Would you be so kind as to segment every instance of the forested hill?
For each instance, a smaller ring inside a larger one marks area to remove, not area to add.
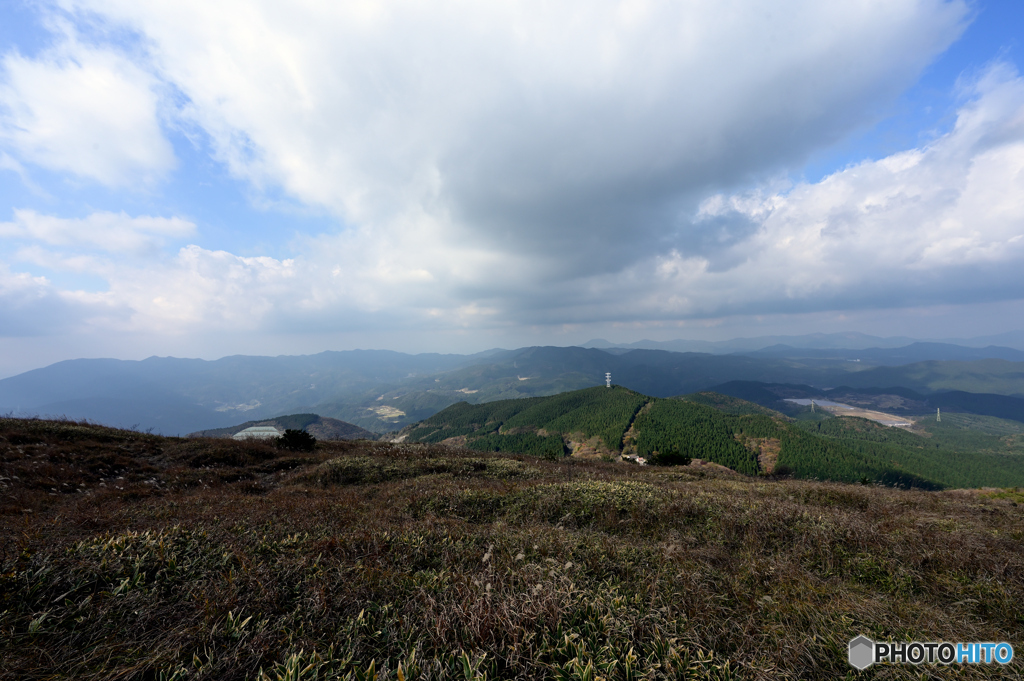
[[[311,414],[295,414],[255,421],[251,421],[225,428],[208,430],[191,433],[188,437],[230,437],[252,426],[272,426],[283,432],[287,429],[304,430],[320,440],[326,440],[330,441],[363,439],[374,440],[378,438],[377,434],[341,420],[324,417]]]
[[[837,427],[809,430],[770,410],[733,398],[705,392],[682,398],[655,398],[617,386],[589,388],[551,396],[497,401],[481,404],[458,403],[402,431],[406,441],[432,443],[449,442],[484,451],[512,452],[554,458],[587,451],[615,459],[636,456],[656,461],[682,457],[714,462],[748,475],[780,473],[798,477],[851,482],[874,482],[905,487],[939,487],[1016,486],[1024,484],[1024,457],[1010,457],[984,452],[949,451],[927,438],[903,431],[887,439],[888,430]]]

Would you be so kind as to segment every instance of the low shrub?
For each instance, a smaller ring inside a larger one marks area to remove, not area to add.
[[[680,452],[678,447],[673,447],[663,452],[655,452],[648,460],[649,464],[661,466],[688,466],[692,461],[691,457]]]
[[[279,448],[294,451],[313,451],[316,444],[316,438],[305,431],[293,429],[286,429],[283,435],[277,439],[276,443]]]

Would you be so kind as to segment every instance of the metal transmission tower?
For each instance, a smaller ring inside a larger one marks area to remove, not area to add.
[[[937,408],[937,416],[936,420],[937,422],[941,422],[941,413],[940,408]]]
[[[606,383],[606,387],[610,388],[611,386],[611,374],[610,372],[606,372],[605,377]]]

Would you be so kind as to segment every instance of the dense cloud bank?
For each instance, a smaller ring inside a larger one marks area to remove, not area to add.
[[[814,152],[869,124],[958,36],[968,20],[966,3],[931,0],[761,3],[733,2],[418,2],[292,4],[272,2],[66,0],[52,10],[53,46],[33,56],[4,54],[0,122],[4,167],[32,174],[37,168],[110,189],[155,192],[184,162],[168,140],[171,130],[186,136],[255,192],[276,192],[335,217],[337,229],[295,237],[293,258],[252,257],[201,246],[204,226],[191,218],[96,211],[60,217],[20,208],[0,229],[6,241],[0,291],[8,316],[30,299],[41,316],[118,332],[214,334],[224,328],[260,331],[423,328],[460,329],[670,320],[825,310],[885,308],[1024,298],[1017,271],[1024,253],[1024,83],[1009,64],[997,64],[962,86],[962,102],[953,129],[914,149],[839,170],[818,183],[787,184],[783,179]],[[85,292],[19,273],[20,262],[100,277],[107,288]]]

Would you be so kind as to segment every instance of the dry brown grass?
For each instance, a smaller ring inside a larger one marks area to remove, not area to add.
[[[803,481],[752,479],[704,468],[654,469],[619,463],[534,460],[431,446],[357,442],[331,443],[302,458],[257,442],[167,439],[70,423],[2,420],[0,432],[0,679],[172,679],[396,678],[721,679],[921,678],[922,671],[933,677],[994,678],[1021,675],[1019,662],[1009,668],[884,666],[856,675],[846,663],[846,641],[861,633],[878,640],[1010,641],[1019,651],[1024,623],[1024,516],[1014,494],[910,491]]]

